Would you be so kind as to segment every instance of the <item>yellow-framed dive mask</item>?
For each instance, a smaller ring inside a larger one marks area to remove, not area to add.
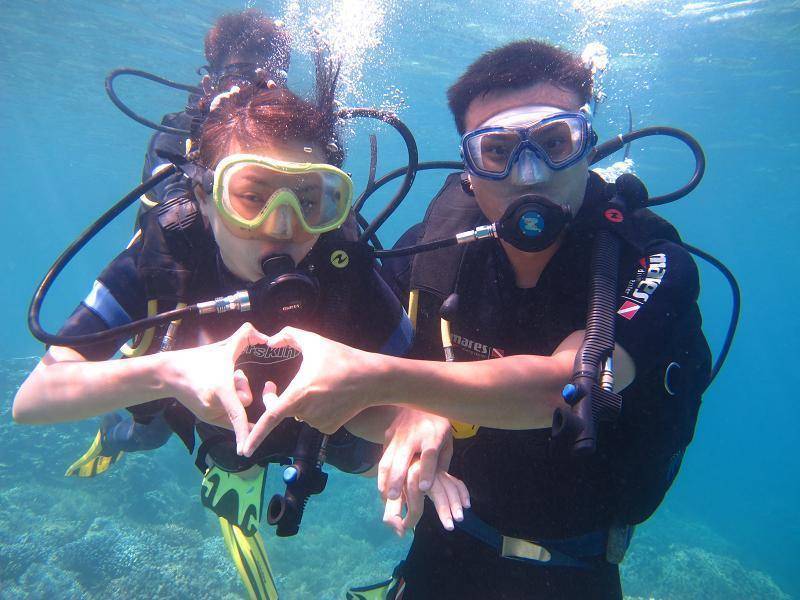
[[[230,225],[249,231],[259,230],[277,237],[285,237],[281,234],[292,229],[286,225],[292,218],[292,210],[298,222],[307,233],[318,235],[335,229],[342,225],[350,210],[353,194],[352,180],[345,172],[329,164],[288,162],[252,154],[234,154],[221,160],[214,171],[213,190],[213,200],[221,215]]]

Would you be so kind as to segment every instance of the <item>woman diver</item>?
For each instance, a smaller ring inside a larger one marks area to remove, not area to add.
[[[120,438],[99,440],[109,461],[122,452],[153,448],[146,434],[148,427],[170,427],[193,452],[196,432],[202,441],[196,462],[204,475],[201,497],[204,505],[219,515],[224,537],[252,597],[273,597],[275,589],[257,529],[262,511],[265,466],[293,455],[308,426],[288,418],[258,448],[244,456],[243,445],[254,423],[292,378],[303,358],[298,353],[268,346],[269,337],[286,325],[296,325],[366,351],[403,354],[412,342],[408,319],[396,298],[377,273],[372,262],[353,255],[330,253],[355,234],[351,213],[352,181],[340,168],[345,155],[339,146],[334,98],[338,69],[320,55],[316,71],[316,99],[311,103],[272,81],[239,87],[200,101],[207,115],[192,135],[192,150],[181,168],[191,180],[203,236],[191,244],[191,266],[183,295],[190,302],[200,302],[248,288],[260,290],[247,321],[239,312],[186,317],[178,328],[163,328],[158,335],[174,337],[173,350],[146,353],[126,360],[111,360],[124,340],[77,347],[52,346],[20,388],[14,400],[13,415],[17,422],[35,424],[77,420],[128,408],[135,419]],[[152,303],[175,303],[174,295],[159,293],[158,276],[174,276],[163,255],[153,264],[152,239],[164,234],[155,209],[143,223],[142,235],[104,270],[61,330],[62,335],[79,335],[105,330],[147,316]],[[380,446],[354,436],[348,429],[380,443],[394,409],[382,407],[359,415],[327,439],[327,460],[346,472],[366,473],[378,462]],[[444,523],[452,527],[452,520],[469,502],[465,486],[440,469],[430,493]],[[299,289],[304,302],[293,302]]]

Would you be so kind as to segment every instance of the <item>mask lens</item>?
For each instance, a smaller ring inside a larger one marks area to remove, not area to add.
[[[566,162],[581,152],[585,141],[584,139],[582,123],[577,119],[571,118],[566,118],[535,125],[529,131],[529,139],[537,146],[546,153],[550,161],[555,165]]]
[[[294,213],[306,230],[324,229],[336,226],[349,209],[349,188],[342,175],[322,170],[290,173],[259,163],[239,163],[227,168],[222,180],[222,207],[232,216],[252,226],[264,221],[279,207]]]
[[[516,133],[507,131],[497,131],[480,134],[472,138],[468,143],[468,149],[475,165],[481,170],[492,173],[504,173],[510,159],[520,142],[520,138]]]
[[[245,220],[252,220],[259,216],[265,209],[271,197],[278,188],[269,170],[259,165],[247,164],[241,164],[231,168],[226,175],[224,186],[223,200],[225,208],[233,214]]]
[[[343,194],[340,185],[341,181],[339,177],[330,173],[315,172],[301,175],[282,175],[282,186],[292,191],[296,198],[304,221],[310,228],[324,228],[337,221],[345,209],[342,205]]]

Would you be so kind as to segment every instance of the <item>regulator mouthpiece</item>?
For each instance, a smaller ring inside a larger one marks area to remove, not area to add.
[[[564,230],[572,218],[569,208],[561,206],[541,196],[530,194],[521,197],[512,204],[508,208],[496,225],[497,236],[510,244],[514,247],[525,252],[538,252],[550,247]]]

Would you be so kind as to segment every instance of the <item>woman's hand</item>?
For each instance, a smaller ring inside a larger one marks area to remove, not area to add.
[[[416,460],[409,468],[406,484],[400,497],[387,500],[383,518],[384,523],[394,529],[397,535],[401,537],[409,530],[415,527],[422,515],[424,506],[424,496],[427,495],[432,500],[442,525],[449,531],[454,530],[454,521],[458,522],[463,519],[463,510],[470,508],[470,500],[468,491],[464,483],[443,470],[436,471],[432,484],[427,492],[420,491],[420,474],[421,470],[420,461]],[[405,504],[405,515],[402,514]]]
[[[208,345],[162,354],[165,364],[165,383],[172,395],[201,420],[233,430],[236,434],[237,451],[240,455],[250,430],[245,409],[253,400],[248,380],[242,371],[235,369],[236,360],[248,346],[268,343],[268,337],[255,329],[250,323],[246,323],[227,339]]]
[[[261,416],[251,431],[244,448],[248,457],[284,418],[295,417],[324,433],[330,434],[336,431],[360,412],[377,401],[382,396],[379,380],[373,359],[374,355],[328,339],[314,333],[290,327],[286,327],[268,340],[271,348],[290,346],[302,353],[302,362],[299,370],[291,382],[277,398],[265,399],[266,412]]]

